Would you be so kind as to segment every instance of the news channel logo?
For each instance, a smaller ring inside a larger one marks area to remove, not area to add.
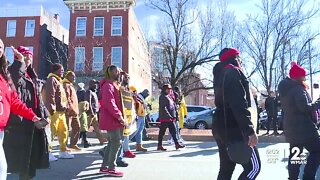
[[[292,150],[286,149],[274,148],[270,148],[266,149],[266,153],[267,161],[268,164],[275,164],[281,162],[283,162],[289,160],[291,164],[295,164],[299,165],[306,164],[307,162],[307,154],[303,153],[303,148],[301,151],[301,149],[297,147],[294,147],[290,149]],[[289,159],[289,156],[291,152],[291,159]]]

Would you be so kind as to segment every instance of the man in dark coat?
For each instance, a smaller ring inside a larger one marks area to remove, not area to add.
[[[270,125],[272,122],[273,127],[273,131],[274,131],[272,135],[279,135],[278,130],[278,115],[279,103],[274,92],[272,92],[271,91],[270,96],[268,96],[265,102],[265,110],[266,108],[268,118],[267,123],[267,133],[265,134],[269,134],[270,129]]]
[[[45,130],[36,128],[34,122],[24,120],[22,117],[11,114],[9,123],[5,131],[4,146],[8,167],[8,173],[19,173],[20,179],[27,180],[33,178],[36,174],[36,168],[49,168],[48,148],[48,144]],[[40,91],[40,84],[34,71],[31,66],[32,62],[32,53],[28,48],[20,46],[17,50],[26,57],[24,61],[15,60],[9,69],[11,75],[18,94],[23,102],[26,103],[27,107],[32,108],[33,112],[39,117],[46,118],[48,117],[48,113],[41,100]]]
[[[305,83],[306,71],[294,62],[290,71],[290,79],[289,77],[281,81],[278,87],[281,104],[284,114],[284,134],[286,141],[290,143],[290,153],[288,165],[289,176],[289,180],[294,180],[298,179],[300,166],[303,163],[307,160],[307,164],[305,165],[303,179],[319,179],[319,177],[315,178],[316,173],[320,163],[320,137],[317,126],[313,119],[313,115],[314,109],[318,109],[318,103],[312,105],[312,101],[306,89],[307,89]],[[304,160],[305,156],[300,156],[304,148],[309,151],[309,155],[307,159]]]

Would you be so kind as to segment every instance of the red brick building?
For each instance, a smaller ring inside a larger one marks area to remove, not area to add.
[[[71,11],[70,21],[69,62],[69,68],[75,71],[79,77],[97,76],[102,75],[107,65],[114,64],[130,74],[131,78],[131,84],[136,85],[139,91],[145,88],[151,89],[151,72],[149,56],[146,43],[132,7],[135,5],[135,0],[66,0],[64,1]]]
[[[16,47],[22,45],[30,48],[33,52],[34,56],[33,66],[41,78],[45,78],[50,70],[50,65],[57,62],[66,65],[67,59],[67,47],[69,32],[59,24],[59,16],[51,14],[40,6],[38,7],[28,7],[6,8],[0,8],[0,38],[4,41],[5,47],[5,53],[9,62],[12,63],[14,57],[10,46]]]

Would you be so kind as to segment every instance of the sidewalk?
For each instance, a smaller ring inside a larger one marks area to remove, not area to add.
[[[192,129],[185,129],[185,128],[181,130],[181,134],[184,140],[189,141],[206,141],[204,142],[214,141],[214,138],[212,134],[211,129],[204,130]],[[266,132],[266,130],[260,130],[259,135],[259,143],[284,143],[286,142],[284,137],[283,135],[279,136],[264,135]],[[153,139],[151,140],[157,140],[159,131],[159,128],[155,128],[157,127],[153,128],[147,128],[148,135]],[[93,133],[91,129],[91,132],[88,133],[88,137],[94,137],[96,136],[94,132]],[[167,139],[168,133],[169,133],[167,129],[164,139]],[[278,131],[281,133],[282,133],[282,131]]]

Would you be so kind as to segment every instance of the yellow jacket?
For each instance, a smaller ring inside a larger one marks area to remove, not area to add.
[[[183,128],[184,124],[184,117],[187,116],[187,110],[185,100],[183,95],[182,94],[181,103],[178,110],[179,112],[179,127],[182,128]]]

